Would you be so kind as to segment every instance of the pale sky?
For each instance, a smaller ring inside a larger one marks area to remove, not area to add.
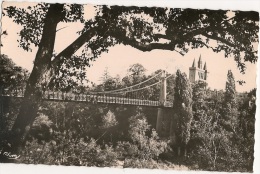
[[[240,73],[232,57],[226,59],[223,52],[215,53],[211,50],[207,48],[191,50],[184,56],[182,56],[178,53],[174,51],[158,50],[154,50],[150,52],[142,52],[130,46],[118,45],[110,48],[108,53],[104,53],[94,62],[92,62],[92,67],[87,69],[87,78],[91,81],[98,83],[106,67],[108,68],[109,73],[113,76],[119,74],[121,78],[124,77],[129,66],[135,63],[141,63],[147,70],[147,75],[159,69],[165,69],[170,73],[175,73],[178,68],[183,72],[184,72],[188,75],[189,68],[195,58],[197,62],[201,53],[203,64],[206,60],[209,73],[208,78],[208,84],[211,89],[224,89],[228,70],[231,69],[235,77],[235,80],[243,80],[247,82],[242,86],[237,84],[237,91],[241,92],[250,90],[256,87],[256,65],[248,63],[246,72],[244,75]],[[18,47],[17,39],[19,38],[17,33],[20,31],[21,27],[16,24],[9,18],[3,16],[2,23],[2,29],[7,31],[8,35],[2,38],[3,47],[1,49],[1,54],[6,54],[18,65],[23,67],[31,71],[33,66],[33,62],[37,49],[34,47],[32,52],[27,52]],[[82,24],[78,23],[68,24],[69,23],[58,24],[58,28],[67,27],[57,32],[57,35],[55,45],[55,52],[58,53],[79,36],[75,33],[82,29]],[[90,18],[95,12],[91,6],[87,6],[85,17]],[[2,4],[5,6],[10,5],[10,2]]]

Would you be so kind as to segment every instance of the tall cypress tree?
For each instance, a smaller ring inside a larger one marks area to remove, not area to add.
[[[208,107],[205,100],[206,98],[206,91],[207,83],[203,81],[198,81],[193,84],[192,85],[192,101],[193,101],[192,105],[192,109],[193,117],[191,125],[191,143],[192,147],[195,147],[200,141],[198,134],[199,134],[202,132],[201,130],[207,120],[207,116]]]
[[[233,74],[231,70],[229,70],[227,76],[226,86],[225,91],[225,96],[223,104],[223,114],[222,112],[223,120],[223,125],[226,130],[235,132],[238,122],[237,101],[236,103],[236,89],[235,80]]]
[[[205,100],[206,98],[206,91],[207,83],[203,81],[196,81],[192,86],[192,93],[193,107],[192,105],[194,119],[197,121],[199,120],[200,110],[205,110],[206,106],[207,108]]]
[[[231,70],[228,70],[226,85],[225,100],[225,102],[230,104],[232,108],[235,107],[236,107],[236,89],[235,80],[233,74]]]
[[[178,153],[182,153],[186,154],[186,146],[188,142],[190,139],[190,134],[191,122],[193,117],[192,110],[192,89],[189,81],[185,73],[181,73],[181,71],[177,69],[176,76],[174,92],[174,102],[173,106],[174,112],[172,124],[172,129],[174,130],[175,144],[178,148],[183,150],[178,150]]]

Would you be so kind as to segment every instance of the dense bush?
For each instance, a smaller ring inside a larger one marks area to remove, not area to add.
[[[167,147],[167,143],[165,141],[159,140],[159,138],[155,130],[150,130],[150,126],[147,122],[146,117],[140,112],[135,115],[131,117],[130,116],[129,123],[130,121],[129,135],[132,141],[128,142],[122,142],[118,143],[117,148],[116,147],[118,153],[121,158],[124,158],[124,167],[149,168],[157,168],[156,165],[157,167],[155,160],[158,160],[159,155],[166,151]],[[150,133],[151,134],[147,135],[149,131]]]
[[[99,167],[111,166],[115,164],[117,158],[117,154],[111,146],[107,145],[103,147],[97,144],[94,139],[82,140],[84,139],[77,140],[71,139],[67,139],[63,138],[58,140],[57,142],[53,140],[49,142],[43,142],[39,143],[38,141],[34,140],[27,143],[23,152],[20,162],[24,163],[33,164],[65,165],[86,166],[101,166]]]
[[[33,125],[31,135],[34,138],[30,141],[27,141],[24,151],[22,152],[20,161],[21,163],[36,164],[53,164],[60,165],[93,166],[105,167],[106,166],[116,166],[118,160],[123,161],[123,167],[152,168],[156,168],[156,162],[158,159],[159,155],[166,151],[167,143],[159,139],[158,135],[155,131],[150,129],[150,125],[147,123],[146,119],[142,113],[138,113],[137,115],[133,116],[129,119],[129,137],[131,141],[118,142],[116,146],[109,145],[106,141],[99,145],[93,138],[80,137],[82,138],[74,138],[73,133],[63,132],[58,132],[56,131],[52,132],[51,139],[44,138],[49,133],[53,123],[49,120],[47,116],[42,114],[38,116]],[[115,126],[116,122],[113,112],[109,111],[104,115],[102,125],[109,126]]]
[[[51,140],[51,135],[53,131],[53,123],[49,118],[49,117],[41,113],[40,112],[38,117],[36,117],[36,118],[32,125],[30,132],[32,137],[36,138],[40,141],[43,140],[47,141]]]

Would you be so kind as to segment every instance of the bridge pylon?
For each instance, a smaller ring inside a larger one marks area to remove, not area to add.
[[[162,135],[164,129],[164,125],[163,123],[165,115],[165,111],[164,107],[166,102],[166,93],[167,95],[166,87],[167,89],[166,83],[167,85],[166,80],[166,73],[167,72],[163,71],[161,77],[161,84],[159,98],[160,107],[158,109],[157,115],[156,130],[159,136]]]

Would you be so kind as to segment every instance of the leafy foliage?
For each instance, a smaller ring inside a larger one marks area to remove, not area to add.
[[[222,111],[225,112],[221,115],[223,115],[223,124],[225,125],[226,129],[231,129],[232,131],[236,131],[235,129],[238,125],[238,116],[237,105],[236,96],[237,92],[236,91],[235,82],[233,74],[231,70],[229,70],[227,76],[226,88],[225,95],[225,99],[223,105],[224,110]]]
[[[109,128],[114,126],[118,124],[118,123],[114,114],[115,113],[113,113],[109,110],[106,115],[105,114],[102,118],[102,124],[101,128]]]
[[[206,97],[206,91],[207,83],[202,81],[198,81],[197,83],[196,81],[194,85],[193,83],[192,89],[192,93],[193,107],[193,111],[196,112],[198,110],[202,109],[206,105],[205,101]]]
[[[35,120],[33,123],[32,127],[30,132],[33,137],[38,139],[40,141],[45,140],[43,141],[47,141],[51,139],[51,135],[53,131],[52,129],[53,127],[53,122],[48,118],[49,117],[43,114],[40,114]]]
[[[7,89],[10,88],[10,90],[17,88],[25,88],[27,79],[28,79],[29,74],[27,70],[22,68],[22,67],[15,65],[15,64],[7,55],[1,54],[0,59],[0,81],[0,86]],[[3,92],[2,90],[1,92]]]
[[[156,166],[155,161],[153,160],[157,160],[160,154],[161,154],[167,150],[167,144],[165,141],[159,140],[159,138],[155,130],[153,128],[151,131],[151,135],[147,137],[147,133],[150,132],[150,125],[148,125],[147,121],[143,114],[139,112],[135,115],[129,118],[130,126],[129,133],[131,141],[132,142],[122,142],[118,144],[117,149],[117,150],[121,156],[125,158],[125,162],[124,167],[147,168],[155,168]]]
[[[124,159],[124,167],[141,167],[156,168],[157,166],[155,160],[158,160],[159,155],[166,151],[167,147],[167,143],[160,140],[157,134],[154,130],[150,131],[150,126],[147,122],[143,114],[140,111],[137,115],[130,117],[129,122],[130,129],[129,131],[130,141],[118,142],[115,147],[107,144],[98,144],[97,141],[92,138],[82,137],[82,135],[75,137],[72,132],[61,132],[55,129],[54,130],[50,140],[44,139],[40,136],[34,136],[35,139],[28,141],[27,142],[21,158],[19,162],[31,164],[49,164],[64,165],[97,166],[101,167],[117,165],[116,161]],[[45,115],[40,115],[36,120],[31,131],[31,135],[37,135],[34,130],[38,130],[38,133],[44,133],[43,126],[51,127],[52,124]],[[108,112],[104,118],[110,117],[102,120],[111,123],[111,117],[113,123],[116,121],[113,117],[111,111]],[[150,136],[146,136],[148,132],[152,132]],[[114,126],[114,124],[110,124],[108,126]],[[103,126],[102,129],[108,128]]]
[[[61,165],[69,165],[80,166],[78,165],[87,166],[97,166],[102,167],[109,166],[114,164],[117,156],[112,147],[107,145],[103,148],[99,145],[97,145],[95,139],[89,139],[87,142],[82,139],[78,140],[72,139],[66,139],[61,136],[55,141],[48,142],[48,143],[44,142],[41,144],[37,143],[37,141],[28,142],[25,148],[23,156],[21,159],[21,162],[31,164],[47,164],[54,165],[52,164]]]
[[[174,93],[174,101],[173,108],[177,123],[176,128],[177,142],[183,144],[187,144],[190,138],[190,134],[191,122],[193,117],[192,110],[192,89],[185,73],[181,73],[180,70],[177,70],[176,75]]]
[[[253,63],[257,62],[257,53],[251,43],[258,42],[258,22],[259,18],[257,12],[244,12],[234,11],[236,12],[209,10],[205,9],[201,10],[164,8],[110,6],[95,6],[97,13],[92,19],[85,20],[83,16],[83,5],[73,4],[65,4],[60,14],[57,14],[59,18],[58,22],[75,22],[79,21],[85,24],[84,28],[79,33],[78,39],[62,52],[58,55],[54,55],[57,60],[53,61],[54,67],[58,61],[61,66],[65,61],[67,66],[71,65],[69,62],[62,59],[70,59],[75,52],[81,47],[85,47],[80,58],[83,60],[81,65],[89,66],[89,62],[96,59],[103,52],[107,52],[109,47],[113,46],[120,43],[134,47],[142,51],[149,51],[156,49],[174,50],[184,55],[190,49],[203,47],[210,48],[215,52],[224,51],[226,57],[233,55],[239,69],[244,72],[245,66],[244,62],[249,61]],[[57,4],[40,3],[34,6],[29,6],[26,8],[17,8],[13,6],[7,7],[4,12],[4,15],[13,18],[14,22],[24,27],[20,33],[21,39],[19,40],[20,46],[26,50],[31,50],[30,45],[32,44],[38,47],[41,41],[42,34],[45,21],[40,19],[45,19],[49,9],[53,7],[56,8]],[[169,41],[168,43],[160,43],[160,39],[165,39]],[[58,67],[59,74],[64,74],[64,70],[60,71]],[[219,44],[212,46],[215,41]],[[83,43],[82,39],[87,39]],[[80,76],[85,76],[82,72]],[[237,34],[244,33],[244,35]]]
[[[46,16],[47,12],[51,5],[46,3],[40,3],[33,6],[29,6],[26,8],[18,8],[14,6],[10,6],[6,8],[3,14],[5,17],[5,15],[9,17],[14,19],[13,21],[23,27],[19,34],[20,35],[19,46],[23,48],[23,49],[27,51],[31,51],[31,45],[38,47],[41,41],[42,37],[43,28],[45,21],[46,20],[41,20],[46,18]],[[83,22],[82,14],[83,16],[82,9],[83,11],[82,5],[74,4],[70,4],[72,5],[65,5],[63,9],[63,11],[60,17],[60,20],[64,22],[74,22],[78,20],[82,21]]]
[[[226,90],[223,97],[220,98],[221,106],[223,107],[215,106],[213,107],[206,102],[208,102],[207,98],[203,94],[206,90],[203,84],[199,85],[199,83],[195,84],[193,89],[194,97],[193,111],[194,115],[194,119],[192,124],[191,139],[189,146],[190,152],[190,160],[199,166],[195,168],[202,168],[206,170],[227,171],[252,171],[253,157],[253,145],[254,139],[252,135],[254,134],[254,123],[255,107],[253,112],[249,115],[251,109],[248,105],[248,100],[245,100],[244,104],[237,103],[236,98],[237,94],[235,88],[235,80],[231,71],[229,71],[227,77]],[[247,130],[245,134],[245,124],[251,125],[250,128],[251,131]],[[243,111],[239,113],[237,106],[240,106]],[[249,118],[248,122],[244,120]],[[215,97],[214,95],[210,97]]]

